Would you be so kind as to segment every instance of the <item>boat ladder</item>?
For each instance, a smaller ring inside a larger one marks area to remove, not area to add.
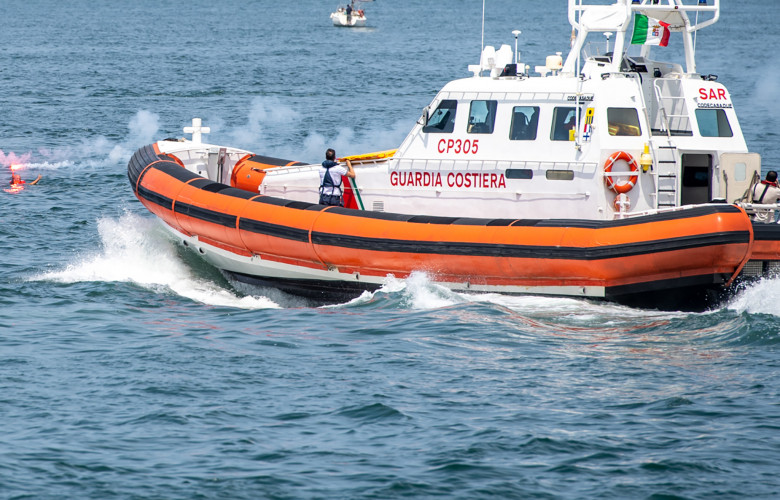
[[[680,172],[679,161],[678,147],[667,138],[667,145],[653,145],[653,149],[656,166],[655,170],[657,191],[656,200],[656,208],[671,207],[676,207],[678,204],[678,191],[679,187],[678,174]]]
[[[661,116],[662,121],[661,125],[662,127],[661,131],[666,133],[667,137],[674,135],[691,135],[691,125],[685,100],[685,98],[682,94],[682,83],[678,80],[674,80],[658,79],[653,84],[656,100]]]

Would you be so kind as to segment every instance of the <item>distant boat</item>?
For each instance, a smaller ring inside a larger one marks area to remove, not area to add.
[[[334,26],[343,27],[362,27],[366,26],[366,17],[363,9],[358,9],[354,8],[354,1],[344,7],[340,5],[337,11],[330,14],[330,18],[332,19]],[[374,1],[372,0],[362,0],[365,1]]]

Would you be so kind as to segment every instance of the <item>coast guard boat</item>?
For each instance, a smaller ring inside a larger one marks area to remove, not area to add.
[[[748,194],[760,177],[760,155],[748,151],[729,91],[713,75],[700,73],[695,63],[693,34],[719,20],[720,0],[617,0],[614,5],[592,5],[583,0],[568,0],[568,17],[573,30],[569,54],[554,53],[534,68],[520,61],[516,46],[484,47],[479,63],[467,67],[472,76],[446,83],[396,150],[349,156],[358,176],[345,187],[344,208],[318,205],[319,164],[303,164],[200,141],[205,129],[197,118],[185,131],[193,140],[165,140],[140,148],[129,161],[128,176],[137,197],[181,243],[233,279],[326,300],[349,298],[379,287],[389,274],[401,279],[416,271],[427,272],[431,281],[459,291],[540,294],[606,299],[643,307],[695,310],[713,306],[745,279],[774,273],[780,265],[780,225],[756,223],[750,216],[755,209],[776,209],[775,205],[753,205]],[[629,41],[663,45],[670,32],[683,39],[684,62],[656,60],[653,45],[633,45]],[[614,40],[604,43],[604,33],[614,34]]]

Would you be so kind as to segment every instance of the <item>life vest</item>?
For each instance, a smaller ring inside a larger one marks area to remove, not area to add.
[[[341,196],[343,193],[341,178],[340,179],[340,183],[336,184],[333,179],[330,172],[330,168],[340,165],[338,163],[331,160],[327,160],[322,163],[322,165],[326,170],[319,189],[320,196],[324,193],[324,189],[327,187],[338,188],[338,194],[333,189],[332,194],[334,196]]]
[[[761,204],[767,191],[770,186],[778,187],[777,182],[772,182],[764,180],[759,184],[754,187],[753,192],[753,203]],[[765,186],[760,196],[756,199],[757,190],[761,183]]]

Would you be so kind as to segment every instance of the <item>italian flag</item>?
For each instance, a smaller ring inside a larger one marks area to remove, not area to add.
[[[669,24],[659,20],[651,18],[641,14],[635,14],[634,29],[631,44],[657,45],[665,47],[668,43],[670,35]]]

